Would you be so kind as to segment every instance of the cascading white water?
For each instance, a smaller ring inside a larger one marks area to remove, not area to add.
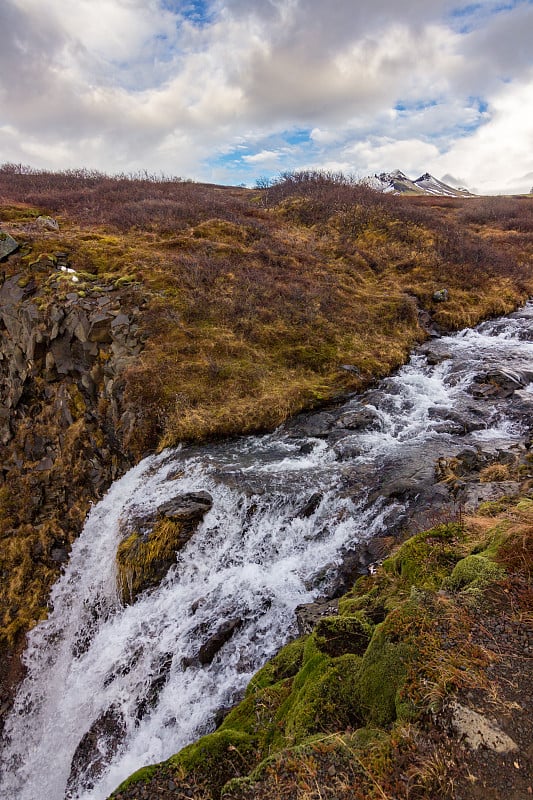
[[[364,396],[365,408],[375,411],[376,424],[356,432],[342,429],[342,417],[361,405],[360,398],[352,398],[328,421],[332,436],[307,435],[290,426],[275,433],[204,448],[179,449],[146,459],[113,485],[105,498],[93,508],[64,573],[52,591],[50,617],[30,633],[25,660],[29,670],[6,726],[0,794],[22,800],[103,799],[128,775],[143,765],[162,760],[213,726],[216,711],[233,703],[252,675],[294,632],[294,609],[330,589],[346,550],[396,523],[409,502],[369,496],[363,485],[389,466],[396,473],[407,462],[457,452],[466,445],[520,441],[520,425],[511,418],[510,404],[500,399],[475,401],[467,390],[477,372],[497,367],[533,375],[533,345],[527,338],[531,331],[532,305],[520,313],[438,341],[434,349],[448,358],[433,366],[419,353],[396,375]],[[154,510],[179,493],[208,490],[214,504],[160,586],[123,608],[116,591],[115,557],[121,520]],[[235,631],[209,664],[198,663],[199,648],[226,622],[235,622]],[[478,403],[485,423],[460,436],[449,419],[449,409],[474,408]],[[93,731],[88,761],[72,773],[72,761],[86,733]],[[312,494],[319,498],[310,511],[301,511]]]

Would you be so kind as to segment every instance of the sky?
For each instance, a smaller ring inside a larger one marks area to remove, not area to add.
[[[253,186],[258,179],[275,177],[286,170],[319,169],[344,172],[357,178],[398,168],[414,179],[426,171],[447,182],[481,194],[529,192],[533,185],[533,0],[487,0],[465,3],[447,0],[88,0],[0,0],[0,163],[20,163],[43,169],[90,168],[113,174],[142,171],[216,183]]]

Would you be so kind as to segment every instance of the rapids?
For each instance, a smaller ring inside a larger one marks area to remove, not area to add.
[[[244,438],[205,447],[182,447],[145,459],[112,486],[103,500],[93,507],[62,575],[51,592],[49,618],[29,633],[25,661],[28,671],[6,724],[1,761],[0,796],[28,800],[103,800],[124,778],[143,765],[163,760],[214,726],[218,714],[237,700],[255,671],[296,632],[295,607],[342,590],[341,574],[348,555],[358,552],[370,538],[424,525],[435,493],[435,462],[466,450],[489,453],[525,447],[533,395],[533,304],[514,314],[423,345],[400,371],[364,394],[318,414],[301,416],[269,435]],[[141,595],[132,605],[122,607],[117,593],[115,559],[121,520],[153,511],[179,493],[206,490],[213,496],[213,506],[158,588]],[[235,622],[235,631],[209,664],[198,663],[199,648],[226,622]],[[456,497],[441,498],[442,510],[453,516]],[[492,373],[506,384],[506,391],[490,391]]]

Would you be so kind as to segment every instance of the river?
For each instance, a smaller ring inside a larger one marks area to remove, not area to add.
[[[452,519],[461,500],[441,484],[435,486],[436,460],[468,451],[496,461],[500,452],[523,449],[529,437],[533,394],[533,304],[513,314],[452,336],[435,339],[416,351],[407,365],[369,391],[323,412],[299,417],[269,435],[243,438],[205,447],[182,447],[145,459],[112,486],[103,500],[93,507],[62,576],[52,590],[49,618],[30,633],[25,658],[27,673],[6,726],[1,760],[0,795],[25,800],[103,800],[130,773],[146,764],[162,760],[214,727],[217,713],[237,700],[255,671],[296,632],[295,607],[341,591],[345,581],[369,562],[365,543],[375,537],[421,528],[439,515]],[[158,588],[141,594],[133,604],[122,606],[117,591],[115,556],[123,525],[132,518],[148,514],[178,494],[209,491],[214,503]],[[199,648],[229,621],[234,631],[208,664],[198,661]]]

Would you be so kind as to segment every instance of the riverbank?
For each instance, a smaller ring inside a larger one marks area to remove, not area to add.
[[[533,499],[523,498],[484,504],[473,517],[441,525],[407,540],[371,575],[359,579],[351,591],[339,600],[339,615],[322,617],[311,634],[288,645],[251,680],[244,700],[233,709],[216,732],[205,737],[159,766],[147,767],[128,780],[112,796],[115,800],[172,799],[177,797],[246,800],[294,798],[354,800],[436,798],[443,800],[498,800],[503,796],[519,800],[532,794],[532,709],[529,689],[533,675],[533,641],[531,626],[531,571],[533,564]]]

